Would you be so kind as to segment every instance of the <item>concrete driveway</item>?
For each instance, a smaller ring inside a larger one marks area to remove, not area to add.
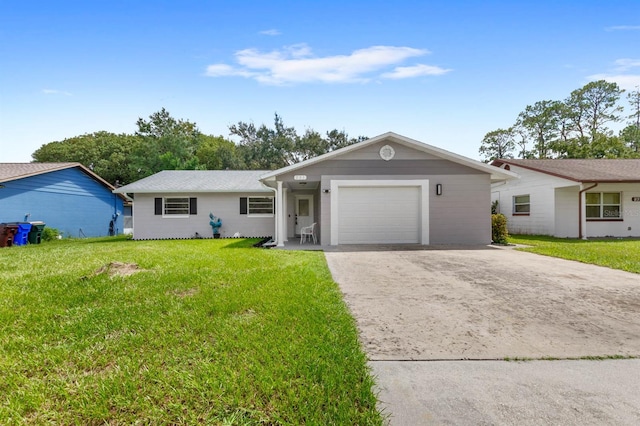
[[[410,250],[380,248],[366,251],[346,248],[325,254],[334,279],[339,283],[347,303],[357,321],[362,343],[378,378],[381,408],[391,414],[391,424],[591,424],[632,424],[640,421],[640,360],[567,361],[575,357],[640,356],[640,275],[506,249],[489,247]],[[562,360],[518,363],[499,361],[508,358],[540,359],[547,357]],[[451,360],[477,360],[460,363]]]

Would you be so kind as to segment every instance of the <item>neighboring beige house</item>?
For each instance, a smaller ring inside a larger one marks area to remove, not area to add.
[[[500,212],[507,216],[509,232],[515,234],[536,234],[575,238],[600,237],[640,237],[640,159],[559,159],[527,160],[499,159],[492,162],[494,166],[517,173],[521,178],[492,184],[492,201],[498,200]]]
[[[247,237],[272,236],[279,246],[299,235],[301,228],[316,223],[315,233],[321,245],[360,244],[487,244],[491,242],[490,196],[492,183],[517,178],[516,174],[392,133],[386,133],[359,143],[274,171],[165,171],[117,189],[116,192],[134,194],[134,239],[170,238],[190,238],[196,234],[210,238],[209,211],[222,219],[222,237],[238,235]]]

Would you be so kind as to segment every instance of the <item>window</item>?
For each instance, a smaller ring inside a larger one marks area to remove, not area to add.
[[[522,195],[518,196],[513,196],[513,215],[528,215],[530,212],[530,195]]]
[[[197,198],[181,197],[166,197],[162,198],[155,198],[155,215],[179,217],[184,217],[197,214]]]
[[[591,192],[586,194],[586,219],[621,219],[621,194],[618,192]]]
[[[272,215],[274,211],[274,197],[248,197],[248,215],[260,215],[267,214]]]
[[[240,197],[240,215],[258,215],[262,216],[274,214],[274,197]]]

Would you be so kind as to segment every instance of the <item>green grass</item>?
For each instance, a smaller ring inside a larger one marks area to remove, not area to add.
[[[137,242],[115,237],[110,239],[64,240],[30,246],[0,249],[0,424],[381,424],[366,359],[359,345],[355,326],[320,252],[296,252],[254,249],[251,240],[205,240]],[[145,271],[126,277],[111,277],[94,272],[112,261],[138,264]]]
[[[636,273],[640,273],[640,240],[622,239],[585,240],[573,239],[564,239],[545,236],[515,235],[509,237],[509,243],[528,245],[532,247],[520,249],[524,251],[588,263]]]

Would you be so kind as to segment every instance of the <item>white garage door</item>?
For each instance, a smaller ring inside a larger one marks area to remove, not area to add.
[[[340,187],[338,193],[338,244],[373,244],[420,243],[420,188],[415,186],[407,187],[400,186],[386,187]]]

